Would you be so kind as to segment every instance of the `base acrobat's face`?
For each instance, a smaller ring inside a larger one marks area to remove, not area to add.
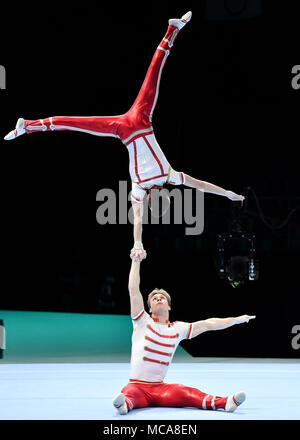
[[[166,313],[171,310],[170,306],[169,306],[167,298],[162,294],[156,294],[151,298],[150,303],[150,312],[154,314],[155,315],[162,315]]]

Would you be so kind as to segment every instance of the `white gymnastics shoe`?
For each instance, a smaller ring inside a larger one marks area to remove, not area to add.
[[[4,138],[6,140],[10,140],[14,139],[19,136],[25,133],[25,121],[23,118],[19,118],[16,125],[16,128],[7,134]]]
[[[245,392],[241,391],[239,391],[228,397],[225,407],[225,411],[230,412],[234,412],[238,406],[242,404],[245,400],[246,399],[246,395]]]
[[[192,16],[192,12],[190,11],[189,11],[180,18],[182,19],[169,19],[169,24],[170,26],[174,26],[178,28],[179,30],[183,28],[190,20]]]
[[[123,393],[120,393],[114,398],[113,403],[113,404],[122,416],[123,415],[127,414],[128,410],[127,403],[126,405],[125,397]]]

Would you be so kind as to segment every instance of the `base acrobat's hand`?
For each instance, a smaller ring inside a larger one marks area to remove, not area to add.
[[[6,140],[10,140],[14,139],[19,136],[25,133],[25,122],[23,118],[19,118],[16,125],[16,128],[7,134],[4,138]]]
[[[247,315],[242,315],[238,317],[237,320],[239,324],[244,323],[248,323],[250,319],[254,319],[257,317],[254,315],[251,316]]]
[[[137,262],[140,262],[147,257],[147,254],[145,250],[143,249],[137,249],[133,248],[131,251],[130,255],[131,259],[132,259]]]
[[[242,201],[246,198],[242,195],[239,195],[231,191],[226,191],[226,197],[230,199],[232,201]]]

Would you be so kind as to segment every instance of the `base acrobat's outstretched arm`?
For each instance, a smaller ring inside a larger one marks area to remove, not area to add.
[[[250,319],[255,319],[256,317],[255,315],[249,316],[251,315],[242,315],[237,317],[223,318],[212,318],[195,322],[193,323],[193,327],[192,338],[195,337],[204,332],[212,330],[222,330],[237,324],[248,323]]]
[[[224,196],[228,198],[233,201],[242,201],[246,198],[242,195],[239,195],[231,191],[226,190],[220,187],[210,183],[200,180],[194,178],[186,174],[182,174],[184,175],[184,184],[187,186],[198,189],[204,192],[211,193],[218,195]]]

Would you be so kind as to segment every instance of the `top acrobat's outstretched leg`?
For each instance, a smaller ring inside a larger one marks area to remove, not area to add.
[[[54,116],[42,119],[32,120],[26,120],[22,118],[18,119],[15,129],[8,133],[4,138],[6,140],[11,140],[22,135],[22,134],[46,131],[77,131],[103,137],[112,137],[119,138],[118,129],[120,122],[120,116],[98,116],[90,117],[82,116],[84,117],[72,116]]]
[[[152,59],[142,86],[135,101],[130,109],[126,114],[132,118],[142,119],[140,122],[149,125],[152,121],[152,116],[157,102],[162,71],[169,53],[179,32],[190,20],[193,12],[189,11],[179,19],[169,19],[169,25],[166,33],[157,48]]]

